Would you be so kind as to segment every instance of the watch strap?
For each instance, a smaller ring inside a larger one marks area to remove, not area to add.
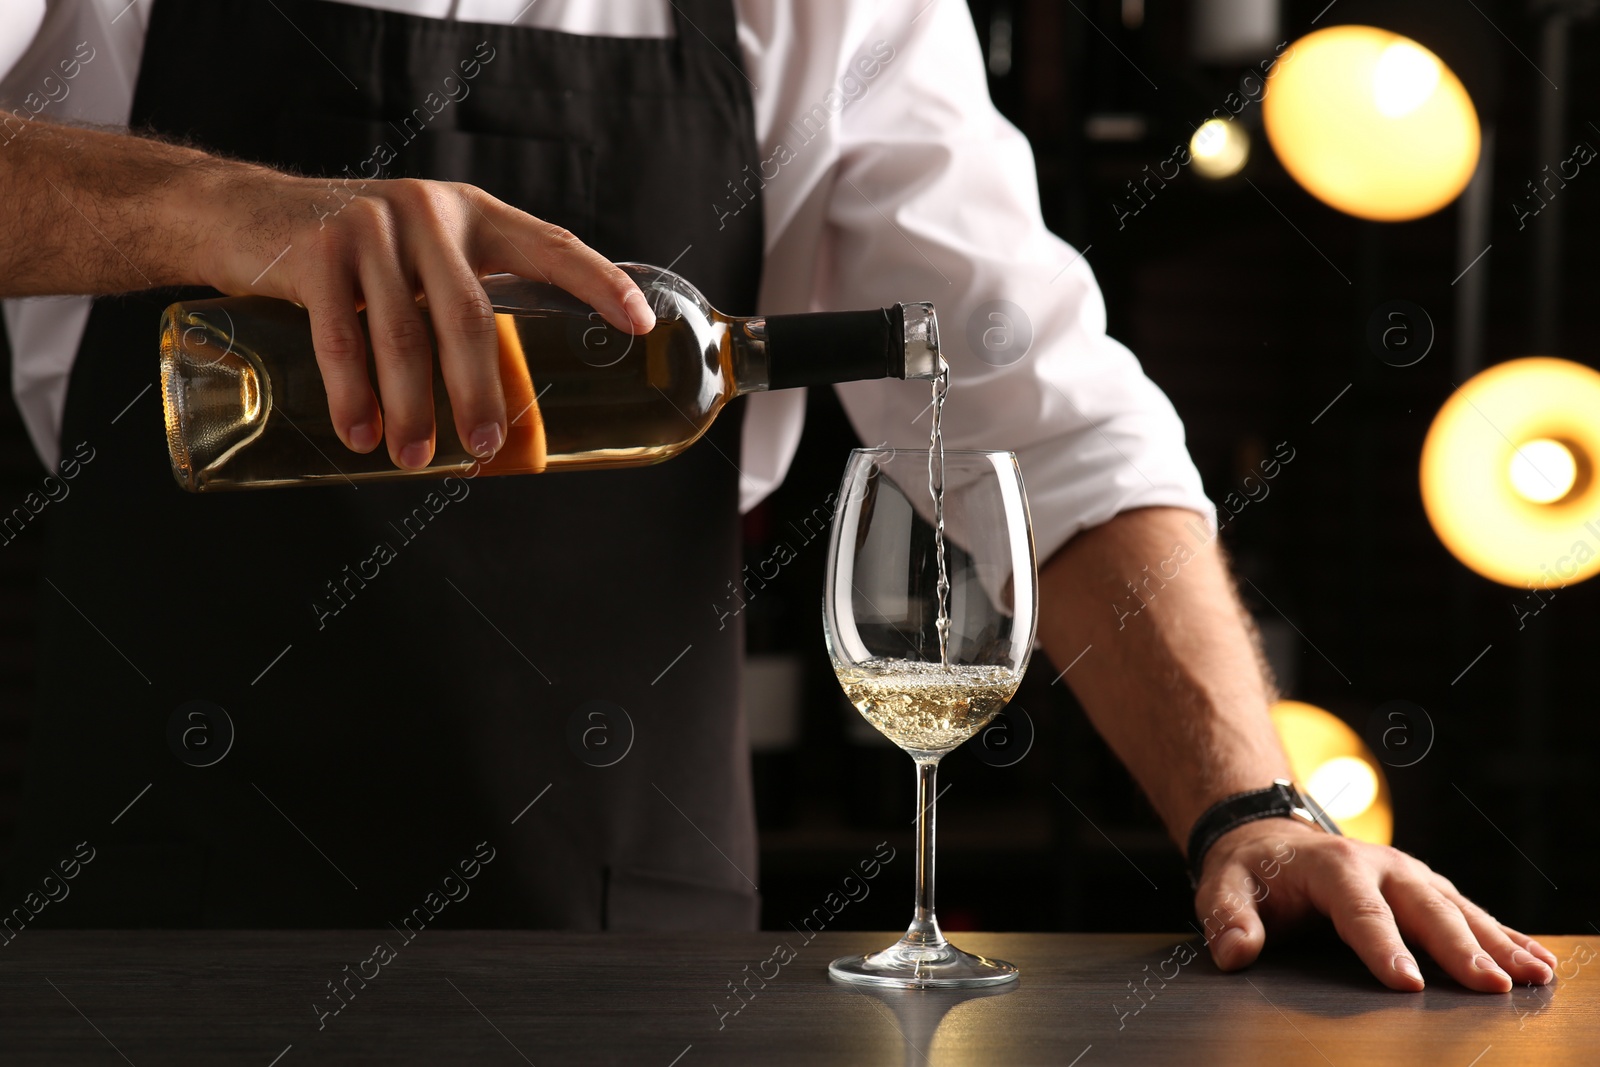
[[[1343,836],[1340,829],[1315,801],[1303,793],[1289,780],[1276,778],[1271,786],[1232,795],[1212,805],[1196,820],[1189,837],[1187,853],[1191,886],[1197,889],[1205,855],[1221,836],[1244,824],[1266,818],[1280,817],[1295,818],[1316,826],[1331,834]]]

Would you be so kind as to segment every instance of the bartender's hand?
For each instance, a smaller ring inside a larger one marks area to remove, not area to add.
[[[500,387],[495,322],[479,276],[502,271],[553,283],[588,303],[616,328],[635,333],[651,329],[655,316],[629,276],[570,234],[467,185],[406,180],[347,182],[301,178],[123,131],[67,126],[36,118],[8,136],[0,165],[0,297],[114,293],[165,286],[205,284],[234,295],[250,293],[296,300],[307,308],[334,427],[348,447],[367,453],[386,437],[391,458],[405,468],[425,465],[432,457],[434,437],[430,344],[415,299],[427,296],[458,435],[480,457],[496,450],[506,438],[508,416]],[[365,305],[375,353],[378,395],[369,379],[356,309]]]
[[[1398,850],[1332,835],[1291,818],[1266,818],[1237,828],[1217,840],[1205,857],[1195,905],[1215,963],[1226,972],[1251,964],[1262,950],[1268,926],[1282,930],[1318,912],[1331,918],[1337,931],[1383,984],[1398,991],[1418,991],[1425,986],[1409,942],[1428,953],[1450,976],[1471,990],[1507,993],[1514,983],[1550,983],[1558,957],[1532,938],[1497,921],[1422,862]]]
[[[502,271],[553,283],[592,305],[613,327],[640,334],[655,325],[652,311],[631,277],[568,232],[519,210],[470,185],[412,180],[333,183],[248,167],[220,185],[213,235],[201,257],[207,283],[229,294],[252,293],[294,300],[307,309],[334,428],[348,447],[364,454],[385,438],[391,459],[400,467],[421,468],[433,457],[435,433],[429,334],[415,300],[426,296],[459,438],[481,458],[495,453],[506,440],[508,416],[499,377],[497,336],[493,310],[479,277]],[[378,380],[376,396],[367,371],[366,344],[355,313],[366,306]]]
[[[1186,842],[1196,819],[1216,800],[1291,776],[1289,762],[1270,719],[1271,688],[1222,555],[1193,512],[1155,507],[1128,511],[1077,535],[1040,569],[1040,637],[1096,726],[1139,781],[1177,842]],[[1406,938],[1469,989],[1505,993],[1513,981],[1547,983],[1557,958],[1525,936],[1498,923],[1427,866],[1399,851],[1340,838],[1291,819],[1268,818],[1236,828],[1217,840],[1205,858],[1195,905],[1214,958],[1225,971],[1243,967],[1258,957],[1269,930],[1280,930],[1317,913],[1324,914],[1383,984],[1398,990],[1421,990],[1423,982],[1403,968],[1415,959]],[[1177,563],[1176,577],[1143,587],[1157,569],[1169,575]],[[1285,862],[1279,842],[1294,856]]]

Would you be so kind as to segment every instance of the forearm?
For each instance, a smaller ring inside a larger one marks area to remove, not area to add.
[[[59,125],[36,119],[0,148],[0,188],[6,193],[0,211],[0,296],[113,293],[167,285],[208,283],[206,238],[216,229],[212,205],[222,202],[219,191],[244,172],[266,173],[263,168],[222,160],[199,151],[125,133]]]
[[[1047,653],[1063,667],[1084,653],[1065,677],[1096,727],[1139,782],[1181,848],[1196,818],[1217,799],[1289,776],[1288,762],[1268,716],[1269,682],[1219,547],[1192,511],[1152,507],[1128,512],[1076,536],[1042,567],[1040,635]]]

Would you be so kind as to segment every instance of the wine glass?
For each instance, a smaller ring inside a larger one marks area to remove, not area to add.
[[[867,720],[914,759],[917,771],[916,901],[914,917],[903,939],[883,951],[833,960],[829,974],[845,982],[915,988],[984,986],[1015,980],[1016,966],[960,951],[942,936],[934,911],[934,853],[936,778],[939,759],[984,727],[1012,697],[1025,671],[1034,639],[1037,612],[1036,561],[1025,493],[1014,453],[1002,451],[944,451],[942,536],[932,486],[940,484],[928,450],[860,449],[851,452],[832,525],[824,600],[824,627],[830,657],[845,693]],[[940,582],[941,554],[947,582]]]

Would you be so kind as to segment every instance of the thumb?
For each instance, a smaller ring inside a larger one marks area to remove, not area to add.
[[[1258,883],[1246,867],[1230,864],[1208,874],[1196,894],[1196,908],[1203,935],[1217,967],[1223,971],[1237,970],[1255,961],[1264,945],[1265,931],[1257,906]]]

